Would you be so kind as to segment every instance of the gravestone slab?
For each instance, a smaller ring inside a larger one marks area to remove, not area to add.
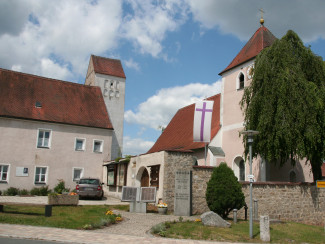
[[[217,214],[212,211],[210,211],[201,215],[201,220],[203,224],[204,225],[218,227],[227,227],[227,228],[231,226],[231,224],[223,219]]]
[[[122,197],[121,201],[128,202],[140,201],[139,200],[140,188],[138,187],[133,187],[123,186],[122,191]]]
[[[191,216],[192,214],[192,171],[178,170],[175,173],[175,187],[174,208],[174,215],[179,216]]]
[[[129,208],[129,212],[138,213],[146,213],[147,211],[147,203],[145,202],[141,202],[133,201],[135,202],[130,202]]]
[[[140,201],[143,202],[156,202],[156,187],[141,187],[141,192]]]
[[[270,240],[270,233],[269,220],[269,216],[260,216],[260,239],[264,242],[269,242]]]

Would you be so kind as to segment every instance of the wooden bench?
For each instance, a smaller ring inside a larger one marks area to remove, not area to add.
[[[52,215],[52,205],[48,204],[26,203],[9,202],[0,202],[0,212],[4,212],[4,205],[8,205],[23,206],[44,206],[45,208],[45,214],[44,212],[45,217],[51,217]]]

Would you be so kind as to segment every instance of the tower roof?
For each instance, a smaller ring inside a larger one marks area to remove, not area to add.
[[[219,73],[219,75],[221,75],[227,71],[241,64],[254,58],[265,48],[272,45],[275,40],[277,39],[267,28],[262,25],[254,34],[245,45],[238,54],[232,61],[224,70]]]
[[[91,55],[91,58],[92,60],[95,73],[99,73],[101,74],[114,76],[124,78],[126,78],[122,65],[120,60],[107,58]]]

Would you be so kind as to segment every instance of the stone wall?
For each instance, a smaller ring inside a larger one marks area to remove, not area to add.
[[[323,189],[316,188],[315,184],[307,183],[292,183],[270,182],[258,182],[253,184],[253,199],[258,199],[258,215],[269,215],[271,219],[278,219],[286,221],[291,221],[300,222],[308,224],[317,224],[319,225],[324,224],[325,212],[325,190]],[[244,193],[247,205],[249,206],[249,183],[246,182],[241,185]],[[244,211],[242,208],[239,212],[240,215],[243,219]]]

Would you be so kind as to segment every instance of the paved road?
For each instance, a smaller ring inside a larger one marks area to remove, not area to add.
[[[5,224],[0,224],[0,237],[21,238],[26,239],[52,241],[67,243],[98,244],[121,244],[126,243],[131,244],[174,244],[178,243],[199,244],[216,244],[216,242],[189,240],[179,240],[155,237],[148,233],[152,226],[162,222],[177,220],[180,218],[172,215],[161,215],[149,213],[145,214],[124,212],[120,212],[122,216],[126,219],[118,224],[110,226],[106,228],[97,230],[76,230],[55,228]],[[0,202],[13,202],[36,203],[47,203],[47,197],[12,197],[0,196]],[[78,203],[81,205],[98,204],[115,205],[121,203],[119,199],[110,198],[100,201],[82,200]],[[184,217],[184,220],[189,219],[196,219],[192,216],[190,217]]]

